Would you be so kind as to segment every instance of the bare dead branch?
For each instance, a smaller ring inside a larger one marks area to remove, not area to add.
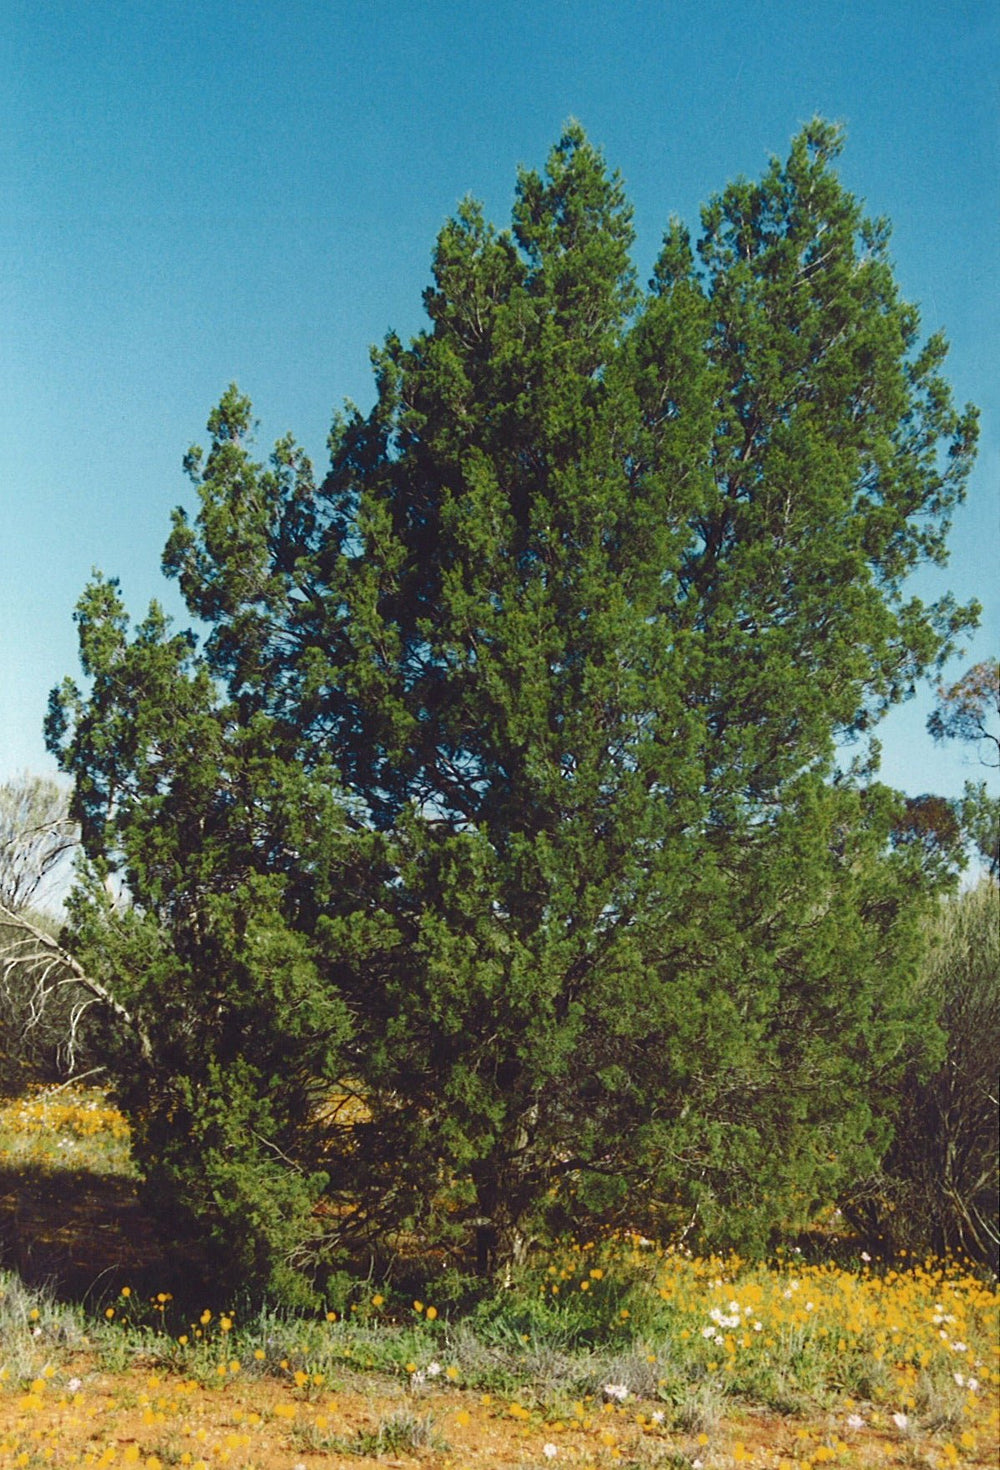
[[[14,936],[13,944],[0,954],[0,971],[6,971],[16,966],[39,967],[40,974],[35,985],[29,1012],[36,1017],[30,1024],[36,1025],[50,991],[65,985],[77,985],[90,996],[89,1003],[98,1002],[115,1016],[138,1039],[143,1060],[152,1063],[152,1047],[147,1033],[140,1023],[110,991],[81,967],[77,960],[54,939],[24,915],[0,903],[0,931],[7,931]],[[54,986],[48,986],[48,977],[54,972],[61,976]],[[79,1018],[73,1026],[74,1038],[79,1022]]]

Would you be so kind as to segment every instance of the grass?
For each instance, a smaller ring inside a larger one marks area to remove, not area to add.
[[[730,1258],[696,1259],[628,1236],[600,1245],[568,1242],[537,1258],[514,1289],[460,1315],[427,1283],[420,1300],[358,1282],[345,1310],[301,1316],[266,1310],[244,1319],[221,1301],[186,1307],[168,1283],[155,1290],[155,1241],[140,1230],[126,1130],[99,1094],[63,1092],[0,1108],[0,1216],[30,1269],[0,1271],[0,1466],[142,1465],[150,1470],[176,1465],[259,1470],[398,1464],[531,1470],[541,1465],[687,1467],[721,1470],[740,1465],[790,1470],[994,1465],[996,1456],[1000,1303],[995,1287],[955,1263],[903,1259],[885,1269],[808,1264],[795,1255],[767,1265]]]
[[[300,1448],[363,1458],[379,1458],[425,1450],[441,1453],[448,1451],[448,1446],[435,1429],[433,1414],[419,1415],[405,1409],[395,1411],[380,1419],[374,1427],[357,1430],[353,1436],[328,1432],[313,1423],[298,1431],[297,1442]]]

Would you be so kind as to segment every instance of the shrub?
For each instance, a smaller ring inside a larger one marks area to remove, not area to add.
[[[946,1041],[944,1060],[930,1077],[922,1077],[915,1063],[908,1068],[898,1092],[895,1138],[878,1172],[855,1189],[844,1205],[847,1215],[883,1248],[959,1253],[996,1271],[1000,1262],[998,1132],[997,1057],[1000,1053],[1000,933],[997,882],[986,879],[975,888],[943,903],[934,920],[923,981],[936,1006]]]

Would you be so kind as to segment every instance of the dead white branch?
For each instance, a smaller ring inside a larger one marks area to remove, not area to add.
[[[28,1005],[28,1027],[38,1025],[48,1000],[59,989],[68,986],[77,987],[87,995],[74,1006],[68,1043],[74,1051],[80,1020],[89,1006],[97,1002],[110,1011],[123,1026],[137,1037],[144,1061],[152,1063],[152,1047],[147,1033],[140,1023],[108,989],[83,969],[76,959],[53,938],[24,915],[0,903],[0,972],[5,978],[11,970],[21,966],[28,973],[31,990]]]

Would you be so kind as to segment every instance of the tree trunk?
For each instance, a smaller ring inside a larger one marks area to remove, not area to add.
[[[498,1284],[511,1285],[514,1273],[525,1263],[531,1241],[523,1226],[531,1191],[525,1189],[521,1171],[530,1137],[522,1121],[517,1128],[513,1150],[498,1150],[489,1158],[481,1161],[473,1173],[479,1210],[476,1222],[476,1269],[480,1276],[493,1278]]]

